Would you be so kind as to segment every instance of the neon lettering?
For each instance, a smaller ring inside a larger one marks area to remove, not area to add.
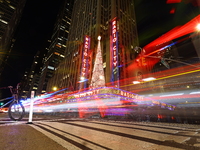
[[[81,76],[84,77],[85,77],[87,69],[86,66],[87,68],[88,60],[87,62],[88,58],[88,51],[90,47],[90,37],[85,36],[85,40],[84,44],[83,48],[84,46],[83,53],[83,58],[82,69]]]
[[[118,59],[117,54],[117,39],[118,41],[117,36],[117,21],[115,20],[113,20],[111,30],[112,28],[112,32],[110,33],[112,33],[112,37],[111,41],[112,41],[111,45],[113,45],[112,50],[113,55],[113,59],[112,62],[114,67],[118,66],[117,65],[117,57]]]

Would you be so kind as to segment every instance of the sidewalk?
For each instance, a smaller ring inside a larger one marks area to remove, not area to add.
[[[24,123],[25,124],[18,124],[6,125],[0,126],[0,149],[3,150],[66,150],[66,149],[54,141],[50,139],[38,131],[33,128],[29,125]]]

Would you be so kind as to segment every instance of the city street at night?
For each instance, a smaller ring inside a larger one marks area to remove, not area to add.
[[[178,150],[183,149],[192,150],[196,150],[200,148],[200,125],[178,124],[174,123],[148,122],[120,121],[101,119],[78,119],[74,118],[68,119],[62,119],[58,117],[50,120],[41,115],[39,119],[34,119],[32,124],[27,124],[27,121],[25,120],[18,122],[9,122],[0,125],[1,138],[0,139],[0,149],[16,149],[25,150],[30,149],[45,150],[49,150],[53,149],[60,150],[68,149],[73,150],[79,149],[90,150],[111,149],[115,150],[128,149],[133,150],[137,149],[152,150],[162,149],[167,150]],[[0,123],[3,118],[1,114]],[[6,114],[3,115],[6,117]]]
[[[0,150],[99,150],[103,149],[112,150],[200,150],[200,0],[62,0],[56,1],[42,0],[0,0]]]

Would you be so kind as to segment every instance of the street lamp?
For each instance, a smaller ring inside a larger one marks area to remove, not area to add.
[[[57,89],[57,87],[53,87],[53,91],[56,91]]]
[[[144,55],[146,51],[144,51],[146,50],[138,46],[137,45],[134,49],[136,53],[141,53],[139,54]]]
[[[81,82],[82,81],[86,78],[82,76],[80,78]]]
[[[99,35],[97,39],[100,41],[101,39],[101,35],[100,37]]]
[[[196,27],[197,31],[200,31],[200,23],[199,24],[198,23]]]
[[[82,76],[81,75],[79,83],[88,81],[89,80],[84,77]]]

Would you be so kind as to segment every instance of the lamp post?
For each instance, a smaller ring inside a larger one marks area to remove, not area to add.
[[[160,59],[161,59],[161,61],[169,70],[169,66],[168,63],[165,62],[165,60],[167,60],[180,63],[183,64],[191,66],[195,68],[198,68],[199,70],[200,66],[194,65],[181,61],[168,58],[160,57],[162,56],[158,57],[160,56],[155,56],[143,55],[143,57],[155,58]],[[199,32],[200,32],[200,24],[199,22],[196,26],[196,31]]]
[[[200,68],[200,66],[194,65],[187,63],[181,61],[168,58],[164,58],[162,57],[163,60],[167,60],[176,62],[180,63],[191,66],[195,68]],[[144,55],[144,57],[154,58],[161,59],[161,57],[153,56]]]

